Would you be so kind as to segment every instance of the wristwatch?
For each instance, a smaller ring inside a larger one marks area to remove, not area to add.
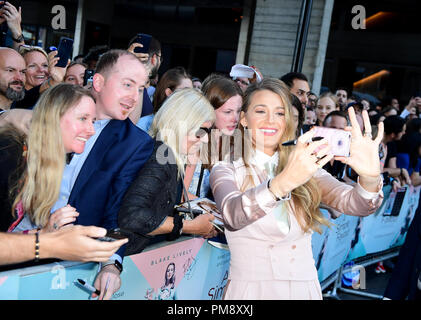
[[[12,40],[17,43],[19,43],[23,41],[24,41],[24,37],[23,34],[20,34],[17,38],[13,38],[12,36]]]
[[[121,274],[123,270],[123,267],[121,263],[120,263],[117,259],[113,261],[111,260],[104,263],[102,263],[102,268],[109,265],[114,265],[120,273]]]

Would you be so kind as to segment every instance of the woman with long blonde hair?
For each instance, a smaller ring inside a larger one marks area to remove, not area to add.
[[[16,185],[14,201],[11,210],[18,215],[17,220],[10,226],[9,231],[20,232],[28,232],[38,228],[41,232],[54,231],[62,226],[73,222],[78,214],[75,208],[68,206],[58,209],[53,213],[54,219],[50,218],[51,210],[59,195],[62,176],[66,160],[66,155],[73,153],[82,153],[86,142],[94,133],[93,123],[95,118],[95,101],[90,92],[78,86],[69,84],[61,84],[47,90],[41,97],[34,109],[24,154],[26,163],[23,173]]]
[[[291,109],[291,97],[288,89],[283,82],[276,79],[265,78],[262,82],[253,84],[245,91],[239,127],[242,132],[242,157],[232,163],[221,162],[213,167],[210,177],[210,183],[216,203],[223,216],[226,236],[231,254],[229,281],[224,294],[224,299],[323,299],[312,254],[311,243],[312,231],[321,231],[321,226],[330,224],[319,211],[320,201],[346,214],[365,215],[373,213],[380,205],[383,197],[378,148],[384,129],[380,124],[378,136],[374,141],[367,130],[363,137],[356,121],[354,110],[350,108],[352,143],[349,157],[334,157],[351,166],[359,175],[359,183],[353,187],[340,182],[320,168],[333,157],[326,139],[312,142],[314,131],[310,131],[299,137],[295,146],[282,146],[283,142],[296,139]],[[368,114],[364,113],[365,124],[369,124]]]

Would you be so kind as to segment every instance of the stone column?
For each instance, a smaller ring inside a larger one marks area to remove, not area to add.
[[[301,1],[293,0],[256,0],[253,27],[250,35],[247,27],[254,12],[247,13],[253,0],[245,1],[244,14],[240,34],[237,52],[237,63],[243,63],[257,66],[265,76],[278,78],[291,70],[298,24],[301,7]],[[312,10],[302,72],[308,77],[313,92],[319,93],[323,72],[324,61],[326,52],[334,0],[314,0]]]

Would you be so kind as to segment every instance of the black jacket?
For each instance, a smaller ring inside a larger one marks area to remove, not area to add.
[[[141,252],[149,243],[152,237],[146,235],[158,228],[167,216],[173,216],[174,205],[178,204],[177,198],[178,176],[178,170],[173,153],[169,147],[160,141],[155,141],[154,150],[151,156],[147,162],[139,172],[124,196],[118,217],[118,223],[120,228],[128,230],[135,233],[129,237],[129,242],[126,248],[126,255],[130,255]]]

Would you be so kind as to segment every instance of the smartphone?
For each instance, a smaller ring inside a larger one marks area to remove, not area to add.
[[[147,53],[149,52],[149,48],[152,37],[151,35],[147,34],[138,33],[136,39],[132,42],[135,43],[139,43],[143,45],[143,47],[138,47],[134,48],[134,52],[137,53]]]
[[[105,236],[103,237],[97,238],[97,240],[102,241],[108,242],[112,242],[117,240],[124,239],[129,237],[127,232],[124,231],[119,228],[117,228],[108,230]]]
[[[90,83],[92,83],[94,74],[94,70],[88,69],[86,69],[84,75],[83,86],[85,86]]]
[[[395,200],[391,211],[390,214],[390,216],[398,216],[400,212],[402,205],[404,199],[406,194],[406,187],[401,187],[403,188],[399,188],[396,194]],[[386,215],[385,213],[384,215]]]
[[[60,59],[55,66],[65,68],[72,54],[73,46],[73,39],[68,38],[64,37],[61,37],[60,40],[58,48],[58,54],[55,56],[60,58]]]
[[[328,141],[328,143],[331,147],[331,153],[335,156],[343,156],[348,157],[350,153],[350,148],[351,136],[350,132],[344,130],[324,127],[314,126],[315,133],[314,137],[320,136],[326,138]]]

